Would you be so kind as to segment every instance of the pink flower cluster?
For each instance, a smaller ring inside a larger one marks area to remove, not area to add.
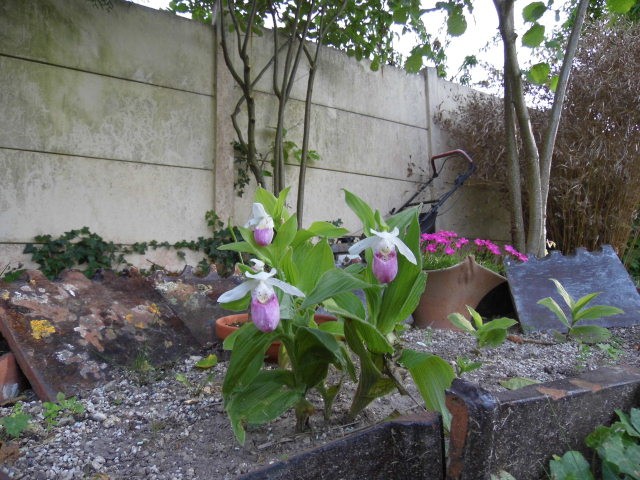
[[[507,255],[512,256],[518,260],[524,262],[528,260],[527,256],[519,252],[512,245],[504,245],[504,253],[499,246],[490,240],[478,239],[474,239],[475,251],[466,246],[471,243],[467,238],[458,236],[454,231],[439,231],[431,234],[427,233],[421,235],[421,246],[425,254],[435,254],[439,253],[451,256],[457,254],[484,254],[489,253],[496,256]]]

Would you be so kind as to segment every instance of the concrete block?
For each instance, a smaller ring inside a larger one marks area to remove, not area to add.
[[[404,417],[376,425],[300,454],[286,460],[242,476],[242,480],[259,480],[267,478],[271,480],[338,480],[383,480],[406,479],[438,480],[443,478],[444,449],[441,420],[438,415],[430,413],[425,415]]]
[[[455,379],[447,396],[447,405],[453,416],[450,440],[447,478],[453,480],[486,480],[503,469],[519,480],[532,480],[542,478],[548,470],[548,463],[554,454],[561,455],[568,450],[578,450],[587,453],[584,438],[599,425],[612,423],[615,416],[614,409],[626,411],[640,404],[640,370],[621,366],[591,371],[579,376],[542,384],[533,385],[512,391],[492,393],[463,380]]]

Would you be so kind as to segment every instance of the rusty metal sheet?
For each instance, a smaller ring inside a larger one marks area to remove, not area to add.
[[[105,271],[100,279],[89,280],[80,271],[66,271],[60,280],[51,282],[38,271],[28,271],[25,279],[9,284],[0,284],[0,331],[7,341],[21,368],[38,396],[43,400],[54,400],[58,391],[72,396],[112,378],[116,366],[131,367],[143,360],[156,367],[177,360],[196,351],[198,343],[160,294],[156,292],[148,280],[132,271],[128,276]]]
[[[168,274],[162,271],[157,272],[152,278],[153,286],[164,298],[193,334],[203,345],[214,340],[215,320],[222,316],[229,315],[229,311],[222,308],[217,302],[218,297],[223,293],[233,288],[244,280],[239,274],[228,277],[221,277],[215,271],[204,277],[195,275],[191,266],[186,266],[182,273],[178,276]]]
[[[581,322],[580,324],[608,327],[622,327],[640,324],[640,296],[626,270],[611,246],[605,244],[600,252],[588,252],[584,249],[578,249],[574,255],[563,256],[560,252],[555,252],[541,259],[531,258],[525,263],[506,263],[506,276],[519,320],[524,331],[546,331],[551,330],[566,331],[560,321],[546,307],[536,304],[543,297],[552,297],[568,314],[568,310],[550,278],[556,278],[575,300],[589,293],[603,292],[589,304],[614,306],[623,309],[623,314],[595,320]]]

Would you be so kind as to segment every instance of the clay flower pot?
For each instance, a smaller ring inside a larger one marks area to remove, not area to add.
[[[17,364],[14,354],[10,352],[0,354],[0,401],[5,401],[10,399],[16,397],[25,386],[26,382],[24,377]]]
[[[215,333],[217,338],[221,340],[225,339],[249,320],[248,313],[241,313],[221,317],[215,320]],[[277,341],[272,343],[266,353],[265,357],[268,362],[277,363],[280,345],[280,341]],[[317,324],[319,324],[331,321],[336,321],[336,318],[330,315],[320,314],[315,314],[314,319]]]
[[[506,278],[478,264],[473,256],[469,255],[461,263],[444,269],[427,271],[427,281],[425,290],[417,307],[413,314],[414,325],[419,328],[432,328],[457,330],[447,318],[449,314],[456,312],[463,314],[466,318],[470,317],[466,305],[470,306],[475,309],[486,294],[505,281]]]

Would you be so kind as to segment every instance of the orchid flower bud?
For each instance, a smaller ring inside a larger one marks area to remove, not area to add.
[[[372,235],[358,242],[349,248],[349,254],[354,255],[358,254],[367,248],[372,248],[373,252],[373,261],[372,270],[377,279],[382,283],[389,283],[394,280],[398,272],[398,262],[396,250],[416,266],[418,264],[414,254],[404,242],[398,237],[399,231],[397,227],[391,232],[378,232],[372,229],[369,231]]]
[[[254,239],[257,244],[261,246],[267,246],[272,242],[274,235],[274,223],[272,218],[266,211],[264,207],[261,203],[253,203],[251,217],[245,225],[245,228],[249,228],[253,230]]]
[[[246,281],[232,289],[222,294],[218,299],[218,303],[226,303],[242,299],[249,292],[251,292],[251,299],[250,308],[252,321],[258,329],[264,332],[270,332],[276,329],[279,323],[280,315],[279,302],[273,287],[277,287],[285,293],[294,296],[304,297],[306,295],[297,288],[289,284],[274,277],[277,273],[276,269],[272,269],[271,271],[267,272],[260,270],[255,273],[245,272]],[[255,259],[251,261],[257,269],[261,267],[264,268],[264,263]]]

